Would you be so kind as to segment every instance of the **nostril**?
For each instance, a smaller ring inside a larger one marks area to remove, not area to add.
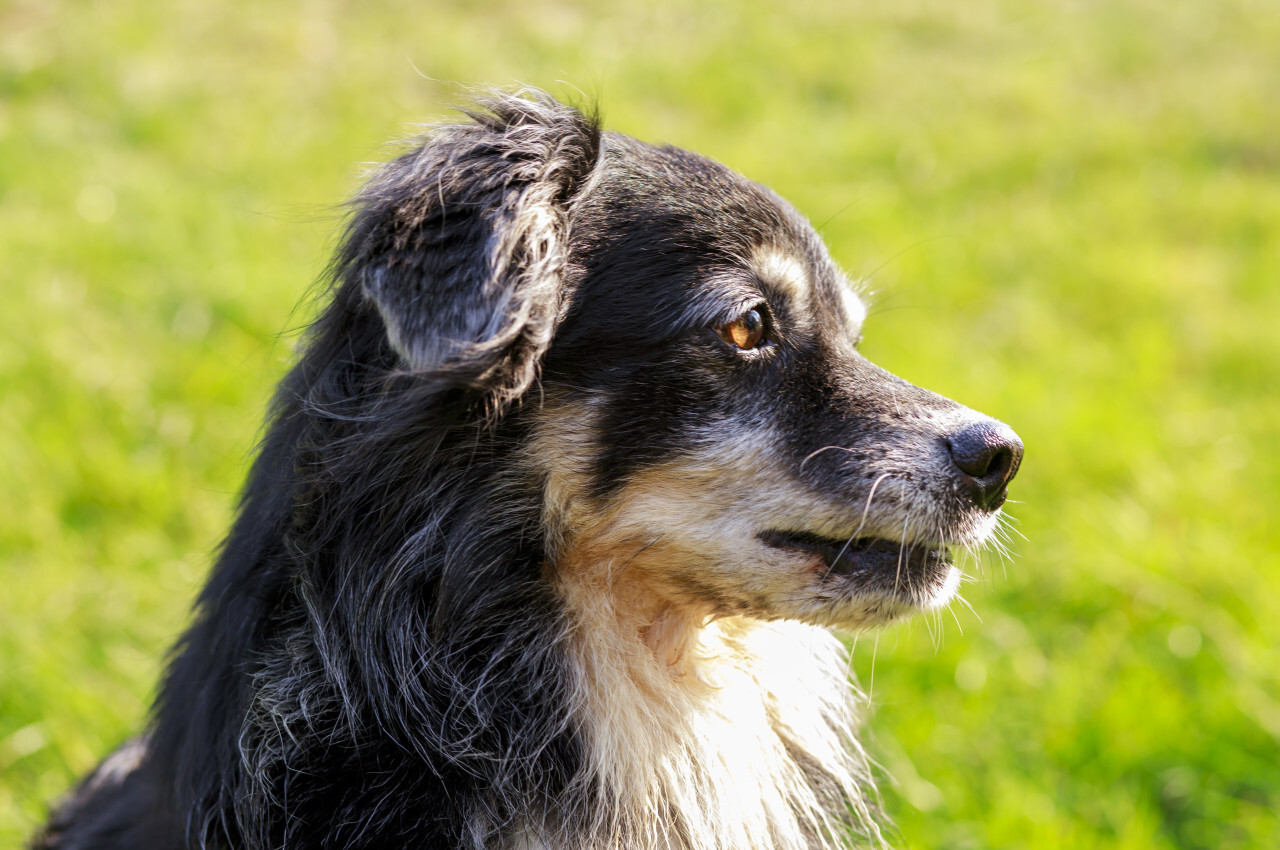
[[[983,420],[963,428],[946,439],[946,446],[956,467],[964,476],[975,501],[986,510],[993,510],[1003,503],[1007,484],[1016,474],[1023,452],[1022,442],[1011,428],[995,420]]]
[[[1012,451],[1006,447],[999,447],[993,454],[985,472],[976,476],[982,478],[990,478],[1007,481],[1009,476],[1008,474],[1012,468]]]

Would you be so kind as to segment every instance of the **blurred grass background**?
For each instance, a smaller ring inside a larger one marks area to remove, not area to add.
[[[322,270],[362,163],[386,158],[384,143],[466,97],[455,83],[534,83],[567,97],[598,98],[611,128],[700,150],[777,189],[820,225],[840,263],[879,292],[865,351],[892,371],[1014,424],[1028,447],[1011,508],[1022,536],[1009,563],[990,562],[965,594],[975,609],[859,641],[855,666],[874,699],[870,746],[895,780],[884,791],[905,848],[1235,848],[1276,846],[1280,830],[1280,449],[1280,7],[1271,2],[1005,2],[1001,0],[699,4],[471,0],[467,2],[75,2],[0,0],[0,715],[0,846],[16,846],[44,815],[46,803],[142,723],[164,651],[178,632],[228,518],[269,393],[291,356],[287,332],[310,314],[303,295]]]

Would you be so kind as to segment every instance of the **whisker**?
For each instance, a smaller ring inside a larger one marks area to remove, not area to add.
[[[829,575],[834,566],[845,553],[854,540],[858,537],[865,525],[871,504],[879,484],[886,478],[890,477],[892,473],[882,473],[873,483],[866,500],[859,524],[853,533],[847,540],[828,567],[826,575]]]
[[[938,624],[936,619],[937,611],[929,611],[927,616],[923,618],[931,640],[935,655],[939,653],[940,649],[939,637],[936,630]]]
[[[874,691],[876,662],[878,654],[878,646],[881,632],[877,631],[873,645],[873,652],[867,696],[869,702],[874,696]]]
[[[631,555],[625,562],[618,566],[614,567],[611,566],[608,574],[609,584],[616,584],[617,580],[627,571],[635,560],[648,549],[655,545],[665,538],[666,534],[660,534]]]
[[[833,450],[837,450],[851,453],[855,450],[837,445],[827,445],[812,452],[803,459],[799,466],[798,471],[802,472],[806,463],[814,457],[826,451]]]
[[[957,601],[968,609],[981,624],[982,619],[980,616],[968,600],[964,598],[961,594],[957,593],[954,598]]]
[[[887,472],[880,475],[873,483],[864,506],[859,525],[855,530],[851,539],[856,539],[865,525],[871,504],[877,489],[881,482],[892,475]]]
[[[895,577],[894,589],[895,595],[899,590],[904,554],[905,556],[908,523],[910,518],[910,513],[909,511],[904,519],[902,536],[899,546],[899,553]]]

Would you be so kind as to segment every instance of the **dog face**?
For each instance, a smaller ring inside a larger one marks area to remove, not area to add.
[[[775,194],[700,156],[610,135],[599,180],[574,216],[571,278],[575,294],[544,361],[542,402],[533,452],[547,477],[548,524],[560,542],[552,559],[576,570],[601,570],[651,589],[666,604],[707,618],[735,614],[853,627],[872,625],[948,601],[961,579],[948,548],[978,546],[990,535],[1023,449],[1011,429],[883,371],[857,352],[867,310],[808,223]]]
[[[541,523],[548,571],[615,596],[626,592],[649,620],[674,610],[697,622],[735,614],[852,627],[872,625],[947,602],[960,582],[949,549],[978,546],[993,534],[1006,488],[1021,462],[1022,445],[1010,428],[888,374],[857,352],[867,310],[810,225],[774,193],[701,156],[608,133],[555,101],[504,99],[472,127],[452,128],[387,168],[366,192],[344,261],[385,322],[387,338],[404,364],[420,375],[483,392],[499,423],[522,440],[524,462],[542,495]]]

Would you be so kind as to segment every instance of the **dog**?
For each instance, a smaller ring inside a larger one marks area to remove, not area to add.
[[[864,630],[947,604],[962,578],[951,552],[980,546],[992,536],[1024,448],[1011,428],[880,370],[857,351],[867,309],[809,224],[775,193],[700,155],[603,131],[598,117],[536,92],[491,95],[378,170],[358,196],[332,270],[332,293],[278,394],[233,527],[164,677],[148,729],[104,761],[55,813],[33,847],[264,850],[268,848],[671,848],[822,848],[886,842],[869,760],[857,739],[857,707],[845,650],[827,627]]]

